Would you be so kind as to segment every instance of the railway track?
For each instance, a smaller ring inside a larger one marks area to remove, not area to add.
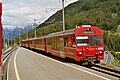
[[[4,53],[3,53],[2,57],[3,63],[4,64],[8,58],[9,57],[13,54],[11,53],[16,50],[16,47],[13,47],[10,49]]]
[[[15,47],[13,47],[7,51],[4,53],[3,52],[2,58],[3,62],[2,73],[2,80],[7,80],[7,67],[8,69],[7,65],[8,67],[8,62],[10,57],[17,48]]]
[[[12,47],[9,48],[5,50],[4,49],[3,55],[7,54],[9,52],[14,48]]]
[[[96,64],[96,65],[91,66],[93,67],[89,67],[90,69],[104,73],[118,78],[120,79],[120,70],[117,70],[110,68],[100,65]]]

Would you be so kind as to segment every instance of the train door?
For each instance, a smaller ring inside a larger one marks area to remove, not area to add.
[[[47,53],[47,48],[46,47],[47,43],[46,42],[46,38],[44,38],[44,49]]]
[[[64,41],[63,37],[58,38],[61,40],[59,40],[60,42],[60,48],[59,46],[60,53],[60,57],[63,58],[64,58]]]
[[[34,49],[36,49],[36,39],[34,39]]]

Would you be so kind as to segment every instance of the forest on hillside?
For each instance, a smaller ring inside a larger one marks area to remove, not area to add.
[[[114,51],[118,51],[120,52],[120,20],[120,0],[80,0],[76,2],[69,5],[65,8],[65,29],[71,29],[76,27],[77,24],[78,26],[87,24],[91,25],[95,25],[99,27],[103,30],[105,41],[104,39],[105,45],[105,50]],[[44,36],[50,33],[59,32],[57,31],[62,31],[62,10],[61,10],[59,11],[58,11],[49,18],[43,23],[37,27],[37,37],[39,37]],[[34,30],[30,32],[29,33],[29,38],[33,38],[34,36]],[[22,39],[26,39],[26,34],[24,34],[20,36]]]

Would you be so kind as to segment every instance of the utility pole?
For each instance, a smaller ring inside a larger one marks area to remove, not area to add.
[[[12,29],[11,31],[11,47],[12,45]]]
[[[64,0],[62,0],[62,4],[63,12],[63,33],[65,30],[65,17],[64,6]]]
[[[28,38],[28,30],[27,32],[27,40]]]
[[[19,46],[20,44],[21,39],[20,36],[20,27],[19,29]]]
[[[29,29],[29,24],[27,25],[28,27],[26,30],[27,33],[26,34],[27,39],[28,39]]]
[[[35,27],[35,39],[36,37],[36,25]],[[36,19],[34,19],[34,23],[36,24]]]
[[[9,33],[8,35],[8,48],[9,46]]]
[[[4,41],[4,42],[6,46],[6,50],[8,46],[7,41],[7,37]]]

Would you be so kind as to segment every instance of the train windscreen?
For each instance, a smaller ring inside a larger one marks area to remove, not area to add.
[[[102,46],[102,36],[98,36],[94,35],[96,36],[90,36],[90,45],[93,46]]]
[[[88,36],[77,36],[76,38],[77,46],[88,46],[89,44],[89,40]]]

